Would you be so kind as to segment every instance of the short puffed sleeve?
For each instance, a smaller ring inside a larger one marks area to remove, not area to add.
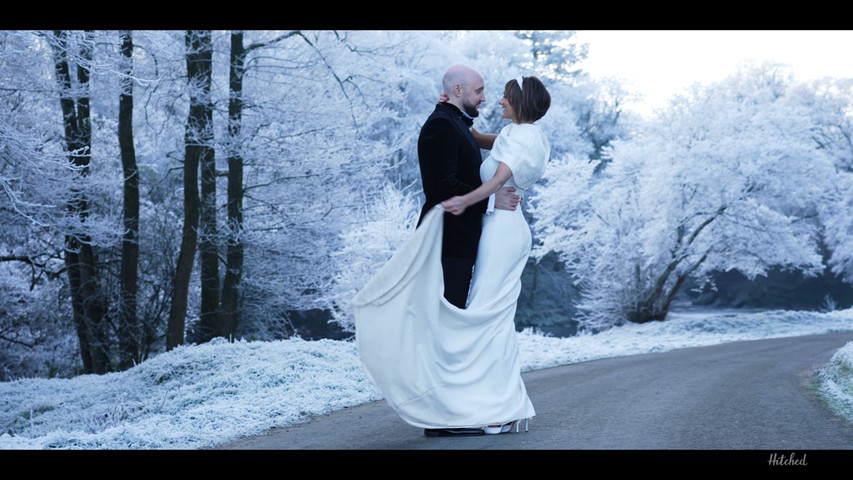
[[[512,123],[503,128],[494,143],[490,155],[494,159],[506,164],[511,170],[515,184],[522,189],[527,189],[539,180],[544,173],[546,164],[550,156],[550,144],[541,128],[534,124],[516,124]]]

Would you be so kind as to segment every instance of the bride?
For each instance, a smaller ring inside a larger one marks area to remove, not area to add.
[[[441,259],[443,216],[446,212],[456,215],[505,186],[514,186],[519,197],[542,177],[550,152],[550,144],[536,121],[543,117],[550,106],[550,93],[535,75],[507,81],[500,104],[503,108],[503,117],[512,121],[498,135],[473,132],[481,147],[492,151],[481,165],[480,174],[483,184],[470,193],[445,200],[427,213],[414,233],[354,299],[357,346],[367,374],[379,388],[389,405],[409,424],[426,429],[426,433],[459,429],[494,434],[507,432],[536,415],[521,376],[520,359],[514,320],[521,283],[520,278],[532,247],[531,232],[521,210],[497,210],[483,217],[483,226],[466,309],[457,308],[444,298]]]

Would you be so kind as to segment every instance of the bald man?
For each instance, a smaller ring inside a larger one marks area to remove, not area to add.
[[[486,100],[484,92],[484,79],[480,73],[467,65],[454,65],[447,70],[442,81],[443,92],[448,96],[448,101],[438,103],[421,130],[418,142],[418,154],[425,201],[418,224],[432,207],[451,197],[468,193],[482,184],[479,173],[482,158],[480,148],[471,131],[473,119],[479,115],[479,107]],[[442,263],[445,287],[444,296],[452,305],[465,309],[482,227],[482,215],[496,208],[513,210],[518,206],[519,197],[513,194],[511,189],[503,189],[488,199],[471,206],[460,216],[444,213],[444,227],[442,249]]]

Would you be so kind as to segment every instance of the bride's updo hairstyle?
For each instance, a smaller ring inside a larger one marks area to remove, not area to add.
[[[512,79],[505,84],[504,95],[512,107],[516,115],[516,119],[518,123],[531,123],[543,117],[549,109],[551,101],[550,95],[543,83],[535,76],[529,76],[525,77],[519,76],[518,79]],[[520,86],[518,82],[523,82]]]

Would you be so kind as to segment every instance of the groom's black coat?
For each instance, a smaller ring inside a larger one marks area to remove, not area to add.
[[[481,152],[470,130],[473,121],[464,115],[457,107],[448,103],[439,103],[422,127],[418,142],[418,154],[425,201],[418,224],[433,206],[455,195],[463,195],[473,190],[482,184],[479,171],[482,160]],[[442,257],[454,257],[475,259],[482,227],[482,216],[486,210],[489,200],[484,200],[464,210],[463,214],[458,216],[448,213],[444,213],[444,231]]]

